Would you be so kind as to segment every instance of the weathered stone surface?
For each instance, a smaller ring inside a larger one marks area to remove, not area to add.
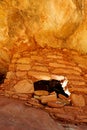
[[[39,44],[40,42],[42,46],[45,46],[46,43],[50,43],[52,47],[52,41],[54,45],[55,46],[53,47],[58,46],[57,41],[53,36],[52,32],[54,32],[54,35],[58,38],[65,38],[70,35],[76,28],[78,24],[76,24],[75,21],[79,21],[76,23],[79,23],[80,19],[81,21],[81,13],[76,10],[74,13],[73,11],[77,8],[79,7],[76,7],[76,3],[71,0],[69,1],[51,1],[47,3],[48,2],[43,2],[43,6],[45,3],[45,9],[43,13],[44,18],[43,16],[41,19],[42,23],[42,29],[40,30],[39,31],[36,36],[36,42],[37,40]],[[59,47],[61,44],[61,40],[59,40]],[[73,19],[71,20],[72,22],[69,21],[69,19]],[[47,15],[44,16],[44,14],[46,14],[47,12]],[[67,22],[67,18],[68,20],[68,25]],[[68,9],[68,13],[66,13],[67,11]],[[76,17],[72,17],[73,15]],[[58,7],[55,6],[58,5]],[[55,18],[56,15],[56,20]],[[69,15],[70,17],[68,17]],[[39,6],[40,8],[40,5]],[[52,13],[53,12],[55,13]],[[72,29],[72,32],[71,31]]]
[[[61,124],[56,122],[52,119],[48,113],[40,109],[32,108],[24,105],[24,101],[20,101],[9,98],[0,97],[1,102],[0,103],[0,129],[3,130],[12,130],[10,129],[18,130],[16,129],[21,130],[49,130],[64,130],[64,128]]]
[[[14,87],[14,88],[17,94],[18,93],[33,93],[34,91],[33,83],[27,80],[22,80],[18,82]]]
[[[36,108],[43,108],[43,105],[38,102],[40,101],[34,98],[32,98],[28,100],[25,104],[25,105],[29,105],[30,106],[31,105],[35,107]]]
[[[40,56],[36,54],[37,55],[31,55],[31,59],[36,61],[40,60],[38,61],[43,61],[43,58]]]
[[[41,90],[34,91],[34,94],[40,96],[47,96],[49,94],[48,91],[42,90]]]
[[[57,101],[50,101],[46,104],[50,107],[55,108],[60,108],[64,106],[64,104]]]
[[[48,72],[48,68],[44,66],[36,65],[38,66],[34,66],[33,65],[32,70],[41,71]]]
[[[9,79],[14,79],[15,77],[15,73],[12,71],[8,71],[10,72],[7,72],[6,78]]]
[[[75,94],[71,94],[71,99],[72,105],[80,107],[84,107],[86,104],[85,105],[85,100],[83,96],[79,94],[80,95]]]
[[[1,0],[0,5],[0,20],[1,18],[0,27],[0,43],[2,43],[2,47],[5,43],[6,45],[6,41],[7,42],[9,37],[8,36],[8,26],[7,21],[8,11],[8,7],[7,9],[8,5],[8,4],[5,3],[7,2],[2,2]],[[7,11],[4,11],[5,10]]]
[[[41,101],[41,103],[45,104],[49,102],[50,101],[57,101],[57,98],[55,93],[54,95],[42,96],[40,97]]]
[[[28,72],[22,71],[17,71],[16,74],[16,76],[21,78],[22,77],[26,77],[27,73]]]
[[[72,87],[74,88],[69,88],[70,92],[72,93],[73,92],[78,93],[87,94],[87,88],[85,86],[84,88],[78,87]]]
[[[83,53],[87,53],[87,48],[86,50],[87,46],[87,42],[86,38],[87,34],[86,25],[87,27],[87,22],[85,23],[84,21],[83,24],[81,24],[77,30],[67,41],[67,42],[68,47],[75,49]],[[86,13],[85,15],[87,15]],[[86,1],[87,0],[85,0],[85,1]],[[86,5],[87,7],[87,4]],[[71,43],[71,44],[70,45],[70,43]],[[77,43],[78,43],[78,44],[77,45]]]
[[[27,57],[23,58],[19,58],[21,59],[17,60],[17,63],[22,64],[30,64],[30,58],[25,58]]]
[[[85,81],[78,81],[80,80],[76,81],[78,80],[72,80],[74,81],[70,81],[70,85],[71,84],[74,86],[86,86],[86,85]]]
[[[11,56],[10,57],[11,54],[9,50],[10,49],[8,49],[5,47],[0,47],[0,72],[3,73],[7,72],[8,68],[10,62]]]
[[[31,66],[28,64],[17,64],[17,70],[22,71],[27,71],[31,69]]]
[[[63,74],[61,73],[66,74],[73,74],[80,75],[80,72],[70,69],[68,69],[66,68],[68,67],[64,68],[60,67],[62,68],[55,68],[52,72],[52,73],[57,74]]]
[[[38,71],[39,72],[35,71],[28,71],[28,75],[31,76],[32,76],[38,79],[38,80],[43,79],[51,79],[50,74],[46,72],[42,72]]]
[[[43,47],[47,45],[47,46],[54,47],[64,47],[66,46],[73,49],[82,50],[83,52],[87,52],[86,42],[86,38],[87,30],[86,32],[87,18],[87,12],[86,7],[87,3],[86,0],[82,1],[82,0],[75,1],[77,0],[69,0],[64,1],[58,0],[53,0],[49,1],[43,0],[43,2],[40,0],[35,1],[33,0],[32,2],[27,0],[22,2],[22,3],[18,0],[11,1],[3,0],[5,1],[0,1],[0,20],[1,18],[0,27],[0,71],[7,72],[8,66],[10,60],[8,52],[12,52],[10,56],[12,56],[15,51],[18,51],[18,54],[16,53],[14,56],[13,63],[21,56],[19,52],[22,52],[28,56],[29,56],[29,54],[24,52],[24,51],[37,46],[38,44]],[[39,55],[35,57],[35,55],[30,57],[35,58],[35,60],[39,59],[40,61],[44,59]],[[57,60],[62,59],[62,55],[57,55]],[[26,64],[29,63],[29,60],[21,61],[22,62],[26,62]],[[7,53],[4,48],[9,49]],[[50,58],[48,59],[52,58],[52,55],[47,57]],[[55,57],[53,54],[53,58],[55,59]],[[77,55],[74,52],[75,56]],[[82,64],[79,66],[82,67]],[[43,3],[43,8],[42,6]]]

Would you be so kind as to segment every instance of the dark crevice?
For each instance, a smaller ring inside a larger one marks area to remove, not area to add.
[[[57,98],[59,94],[61,94],[65,96],[65,97],[69,97],[69,95],[65,93],[62,86],[60,81],[58,80],[52,79],[50,80],[41,80],[34,82],[34,88],[35,92],[37,90],[45,90],[49,92],[50,93],[54,91],[56,92]]]
[[[0,73],[0,84],[4,83],[4,81],[6,77],[6,73]]]

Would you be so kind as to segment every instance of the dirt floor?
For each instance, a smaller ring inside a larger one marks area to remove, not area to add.
[[[16,100],[17,99],[12,99],[1,96],[0,97],[0,130],[86,130],[87,128],[87,126],[85,125],[68,124],[56,121],[52,119],[48,113],[40,109],[32,108],[33,107],[28,107],[24,105],[24,101]]]

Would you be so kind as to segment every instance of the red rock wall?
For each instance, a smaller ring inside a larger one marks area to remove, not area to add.
[[[78,50],[85,53],[87,52],[87,42],[86,38],[87,34],[86,28],[87,24],[87,10],[86,8],[87,2],[83,0],[62,0],[64,1],[58,0],[49,0],[51,1],[43,0],[36,0],[38,1],[32,0],[21,0],[21,3],[20,0],[3,0],[5,1],[0,1],[0,20],[1,18],[0,25],[0,49],[2,52],[1,56],[0,54],[0,59],[2,63],[2,56],[5,61],[3,61],[4,67],[1,62],[1,66],[1,70],[0,68],[1,73],[3,68],[5,72],[6,71],[5,67],[6,65],[8,69],[8,62],[6,61],[10,61],[15,49],[22,47],[20,48],[23,49],[21,44],[27,44],[31,49],[37,47],[37,45],[42,46],[40,47],[45,47],[47,46],[55,48],[70,48]],[[8,48],[7,49],[10,54],[8,54],[4,52],[4,48]]]

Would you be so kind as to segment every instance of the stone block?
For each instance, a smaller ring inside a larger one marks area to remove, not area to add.
[[[18,82],[14,87],[16,93],[26,93],[24,94],[29,93],[33,93],[34,91],[33,83],[27,80],[22,80]]]
[[[71,94],[71,101],[73,106],[82,107],[84,107],[86,105],[85,100],[83,96],[84,95],[78,94],[79,95],[75,94]]]
[[[17,59],[17,63],[22,64],[29,64],[30,62],[30,58],[24,57],[26,58],[20,58],[18,61]]]
[[[28,64],[17,64],[17,70],[23,71],[27,71],[31,69],[31,66]]]
[[[54,95],[42,96],[41,96],[40,100],[41,98],[41,103],[45,104],[49,102],[50,101],[57,101],[57,98],[55,93]]]
[[[36,90],[38,91],[34,91],[34,94],[38,96],[47,96],[49,94],[48,91],[42,90]]]

